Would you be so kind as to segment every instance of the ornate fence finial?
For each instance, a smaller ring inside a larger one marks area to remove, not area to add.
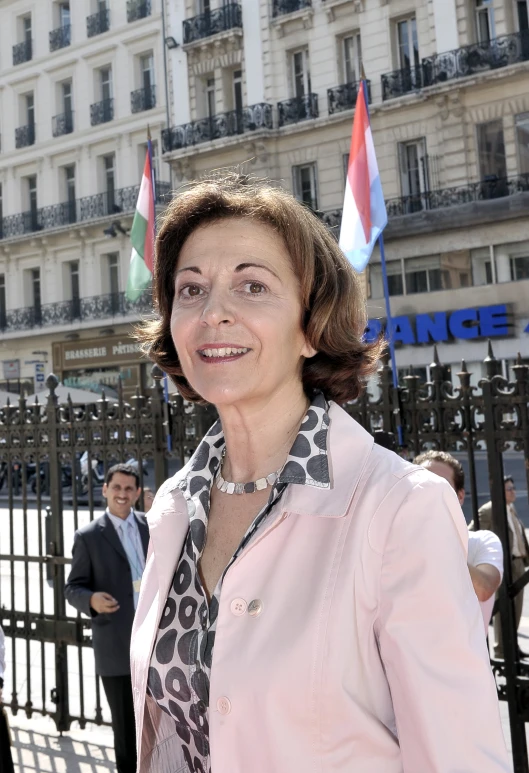
[[[432,365],[439,366],[441,365],[436,344],[434,344],[433,351],[433,361]]]
[[[457,373],[458,379],[459,377],[461,387],[465,389],[469,389],[470,383],[471,373],[469,373],[467,368],[466,361],[462,358],[461,365],[461,370]]]
[[[50,392],[50,394],[55,393],[55,391],[59,384],[59,381],[55,374],[51,373],[50,373],[47,378],[45,383],[48,388]]]
[[[462,358],[461,365],[461,369],[460,373],[467,374],[468,372],[467,366],[466,365],[466,361],[463,359]]]
[[[491,379],[499,373],[498,369],[499,363],[494,354],[492,347],[492,343],[490,339],[488,339],[488,350],[487,355],[484,360],[486,370],[487,378]]]
[[[152,378],[156,380],[160,380],[164,377],[164,373],[162,369],[156,363],[152,366],[151,370],[151,374]]]

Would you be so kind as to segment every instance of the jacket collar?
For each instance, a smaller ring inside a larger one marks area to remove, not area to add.
[[[343,410],[338,404],[331,401],[329,411],[330,422],[327,445],[330,480],[330,490],[297,485],[293,483],[288,486],[281,503],[284,511],[294,514],[324,517],[343,517],[347,512],[374,443],[373,437]]]

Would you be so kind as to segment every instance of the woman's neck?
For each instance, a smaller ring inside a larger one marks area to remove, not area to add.
[[[289,390],[289,394],[282,393],[266,401],[244,406],[217,406],[222,425],[226,444],[226,454],[222,474],[225,479],[235,482],[249,482],[265,476],[280,469],[285,462],[307,410],[309,402],[300,384],[298,389]]]

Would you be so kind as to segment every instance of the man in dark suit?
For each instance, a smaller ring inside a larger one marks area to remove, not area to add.
[[[119,773],[136,773],[135,729],[129,655],[132,625],[146,556],[149,534],[144,515],[133,512],[133,506],[141,493],[138,473],[134,468],[124,464],[117,464],[108,470],[102,492],[108,503],[104,515],[77,531],[74,538],[72,566],[65,588],[66,599],[73,607],[92,618],[92,638],[97,672],[100,676],[111,711],[117,769]]]
[[[516,490],[512,476],[506,475],[504,479],[506,508],[509,531],[509,553],[511,557],[512,579],[513,583],[524,574],[526,568],[529,564],[529,545],[524,527],[517,514],[514,504],[516,497]],[[488,502],[479,509],[480,528],[494,531],[492,516],[492,502]],[[501,632],[500,617],[497,613],[494,618],[495,644],[494,651],[495,657],[504,658]],[[524,590],[523,589],[514,597],[515,619],[516,628],[518,628],[522,615]],[[527,658],[529,655],[518,647],[519,657]]]

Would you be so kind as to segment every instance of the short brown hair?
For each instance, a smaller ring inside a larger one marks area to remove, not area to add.
[[[463,468],[460,462],[450,454],[446,452],[438,450],[429,450],[417,456],[414,460],[414,464],[421,466],[426,462],[437,462],[445,464],[451,468],[453,472],[454,482],[454,487],[457,493],[458,492],[465,489],[465,477]]]
[[[302,376],[305,391],[309,396],[319,389],[330,399],[342,402],[359,397],[368,376],[374,372],[384,346],[382,339],[368,343],[363,340],[367,320],[365,302],[359,278],[342,253],[335,239],[317,216],[288,193],[267,181],[233,173],[224,173],[191,183],[174,197],[163,217],[157,240],[153,285],[154,302],[160,318],[145,323],[138,331],[144,350],[171,378],[184,398],[193,401],[201,400],[184,376],[171,335],[170,321],[174,295],[174,280],[178,257],[186,240],[198,227],[228,218],[247,218],[271,226],[283,240],[290,255],[294,272],[300,284],[303,313],[302,326],[309,343],[318,353],[305,361]]]

